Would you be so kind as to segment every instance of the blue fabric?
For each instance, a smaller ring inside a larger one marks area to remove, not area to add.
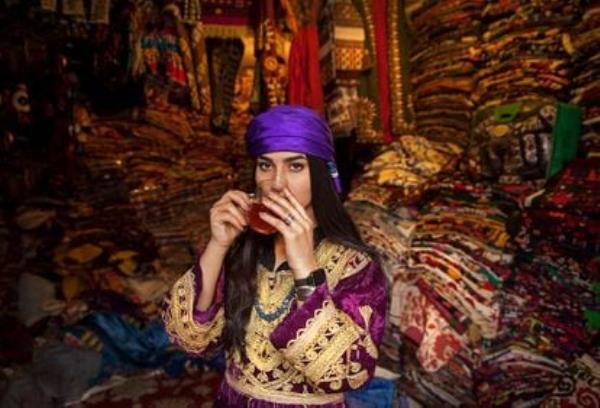
[[[377,377],[373,377],[367,384],[357,390],[345,393],[345,401],[348,408],[387,408],[391,407],[394,399],[396,390],[395,381]]]
[[[224,369],[224,359],[222,355],[218,355],[211,360],[191,357],[183,351],[174,347],[170,341],[164,327],[162,320],[156,319],[139,326],[126,321],[122,316],[112,313],[95,313],[86,317],[76,325],[68,329],[70,333],[80,338],[87,332],[93,332],[101,342],[102,364],[97,380],[101,380],[108,377],[115,372],[129,372],[141,369],[156,368],[162,368],[169,376],[178,376],[183,373],[186,363],[199,366],[206,365],[218,369]]]

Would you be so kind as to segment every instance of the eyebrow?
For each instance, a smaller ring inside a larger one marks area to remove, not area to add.
[[[292,156],[284,159],[284,162],[288,163],[301,159],[305,160],[308,158],[304,155],[295,155],[297,156]],[[273,160],[265,156],[260,156],[259,155],[258,160],[262,160],[267,161],[271,163],[273,163]]]

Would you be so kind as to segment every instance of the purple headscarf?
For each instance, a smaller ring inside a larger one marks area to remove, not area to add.
[[[281,151],[287,151],[308,154],[323,159],[326,163],[338,195],[342,190],[335,160],[335,151],[333,145],[333,140],[331,132],[327,124],[317,113],[310,109],[299,105],[281,105],[272,108],[254,118],[248,128],[246,135],[246,145],[249,155],[255,158],[266,153]]]

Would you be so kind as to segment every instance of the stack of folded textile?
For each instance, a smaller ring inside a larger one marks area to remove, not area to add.
[[[449,2],[439,1],[409,3],[406,7],[407,16],[412,27],[414,42],[410,56],[412,93],[418,133],[432,140],[456,143],[463,147],[467,145],[469,137],[469,128],[473,107],[471,95],[474,89],[473,75],[477,72],[478,56],[477,50],[481,28],[481,13],[486,1],[480,0],[461,0]]]
[[[514,277],[506,286],[503,296],[503,313],[499,337],[488,343],[477,374],[478,382],[476,389],[480,406],[496,405],[504,401],[519,402],[534,405],[542,401],[553,390],[570,362],[592,349],[599,336],[586,327],[585,313],[597,305],[590,282],[585,280],[583,271],[576,261],[563,255],[550,246],[539,247],[533,256],[523,257],[516,263]]]
[[[575,156],[581,118],[580,109],[558,102],[568,100],[571,83],[572,59],[569,54],[570,48],[564,40],[577,14],[575,1],[552,1],[541,3],[511,0],[500,2],[488,2],[482,13],[482,19],[486,24],[487,30],[483,33],[480,51],[481,65],[474,77],[477,85],[473,95],[476,107],[473,123],[473,138],[470,146],[472,174],[503,183],[519,183],[530,180],[541,180],[550,175],[566,161]]]
[[[497,336],[501,310],[502,289],[511,272],[513,253],[507,228],[508,216],[500,207],[508,208],[507,200],[497,200],[495,191],[490,187],[443,180],[430,184],[416,206],[402,205],[402,201],[395,202],[385,201],[386,207],[373,203],[360,187],[351,193],[351,200],[347,205],[365,241],[380,251],[383,266],[390,284],[390,311],[379,364],[402,375],[401,387],[407,394],[425,404],[458,406],[475,404],[473,372],[477,368],[484,342]]]
[[[505,184],[521,184],[529,182],[540,182],[556,173],[565,163],[574,158],[577,152],[581,121],[581,109],[577,106],[559,103],[555,99],[547,97],[535,97],[489,107],[480,107],[475,114],[473,124],[473,139],[469,150],[471,161],[474,165],[470,170],[471,176]]]
[[[600,88],[600,40],[600,3],[592,1],[585,2],[583,16],[572,32],[572,41],[574,57],[574,71],[571,103],[582,106],[584,110],[582,141],[581,147],[584,153],[598,155],[600,148],[600,100],[599,96]]]
[[[361,176],[363,181],[370,179],[375,179],[378,185],[395,187],[394,192],[395,199],[399,200],[405,205],[418,201],[427,188],[442,175],[452,171],[462,150],[457,144],[431,141],[422,136],[404,135],[385,149],[370,163],[365,168],[365,173]]]
[[[504,101],[527,98],[550,97],[560,100],[566,100],[570,84],[569,78],[571,61],[561,37],[567,33],[576,16],[576,1],[555,0],[543,2],[534,2],[518,0],[510,0],[500,2],[488,2],[480,17],[487,28],[482,37],[481,51],[483,62],[475,77],[477,87],[474,96],[479,106],[491,106],[500,104]]]
[[[588,406],[600,405],[600,387],[598,387],[600,380],[600,365],[598,355],[595,359],[592,355],[586,354],[570,365],[562,374],[555,388],[549,396],[541,404],[541,408]]]
[[[401,282],[414,280],[414,276],[410,276],[409,271],[406,267],[408,260],[410,237],[418,215],[418,210],[414,207],[399,207],[394,210],[386,209],[366,201],[361,201],[357,194],[354,199],[346,203],[346,208],[353,219],[364,241],[377,251],[382,268],[391,288],[397,280]],[[399,361],[398,349],[399,339],[398,332],[391,322],[386,327],[380,355],[380,365],[398,372],[397,365]]]
[[[528,203],[523,215],[524,223],[530,234],[531,245],[535,247],[538,242],[549,242],[555,247],[576,258],[581,262],[585,262],[600,254],[600,180],[597,174],[600,167],[600,158],[596,157],[575,160],[569,164],[560,172],[549,180],[544,190],[533,197]]]
[[[103,291],[110,292],[131,304],[144,309],[150,315],[157,311],[157,304],[166,284],[156,267],[157,250],[152,236],[143,228],[132,207],[127,204],[108,205],[100,209],[96,209],[84,203],[77,203],[63,210],[58,220],[62,228],[62,241],[52,249],[53,272],[62,277],[61,287],[63,296],[67,302],[75,299],[90,300]]]
[[[463,185],[459,181],[446,184],[441,184],[429,192],[436,197],[426,205],[418,222],[411,240],[411,267],[422,270],[422,275],[416,283],[426,297],[435,304],[443,305],[443,314],[458,333],[476,332],[486,339],[494,338],[497,334],[500,315],[500,294],[504,283],[511,273],[510,268],[513,258],[509,235],[507,231],[507,215],[494,204],[491,189],[484,187]]]
[[[473,376],[474,364],[477,360],[477,355],[468,348],[463,348],[454,354],[455,343],[452,337],[448,337],[436,326],[432,326],[428,337],[429,342],[436,345],[432,352],[433,358],[447,359],[445,352],[452,351],[451,360],[434,372],[425,370],[420,362],[416,357],[417,351],[407,338],[401,346],[402,354],[402,376],[399,383],[399,388],[423,406],[430,407],[440,406],[449,407],[472,407],[477,406],[475,396],[473,392],[474,382]],[[428,318],[427,323],[435,322],[435,319]],[[430,341],[434,339],[435,343]]]
[[[196,134],[192,141],[177,134],[155,126],[112,121],[99,123],[91,142],[85,144],[84,166],[92,175],[92,180],[110,180],[120,194],[116,197],[120,203],[130,203],[143,226],[150,231],[157,245],[162,266],[175,273],[190,265],[197,247],[208,240],[209,224],[208,209],[232,185],[232,170],[227,161],[227,142],[208,133]],[[91,189],[94,195],[103,194],[103,189]],[[205,151],[200,145],[210,147]],[[86,193],[85,198],[91,198]]]

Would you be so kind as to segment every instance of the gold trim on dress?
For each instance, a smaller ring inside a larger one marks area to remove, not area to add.
[[[241,380],[239,381],[231,376],[230,372],[226,372],[225,378],[229,386],[230,386],[239,393],[249,397],[268,401],[273,403],[286,404],[291,404],[322,405],[336,403],[344,402],[344,397],[342,393],[297,393],[289,391],[274,390],[270,388],[265,388],[249,384]]]
[[[210,342],[215,341],[221,335],[224,324],[224,311],[223,306],[219,309],[215,317],[210,321],[204,324],[200,324],[195,321],[193,315],[195,308],[194,302],[195,284],[195,278],[193,270],[189,269],[173,286],[168,299],[168,305],[163,316],[167,333],[173,339],[187,351],[193,353],[201,353],[207,347]]]

